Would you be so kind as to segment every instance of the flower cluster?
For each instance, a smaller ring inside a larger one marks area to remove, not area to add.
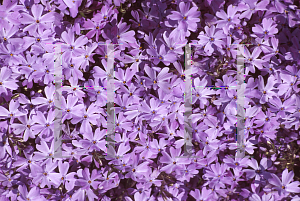
[[[105,0],[101,1],[87,0],[38,0],[30,1],[2,0],[0,7],[0,200],[54,200],[74,201],[97,200],[106,201],[115,200],[160,201],[169,200],[196,201],[233,200],[300,200],[300,82],[300,3],[294,0],[234,0],[230,1],[214,0]],[[244,63],[244,83],[238,86],[238,62]],[[243,114],[244,136],[239,136],[237,118]],[[187,43],[191,49],[191,61],[188,57]],[[245,107],[241,110],[237,107],[241,102]],[[114,67],[113,75],[110,69],[112,63]],[[111,93],[111,82],[115,87]],[[113,136],[108,132],[114,128]],[[242,137],[242,144],[236,142]],[[63,78],[57,82],[61,73]],[[114,98],[113,106],[111,100],[112,94]],[[242,150],[244,155],[236,154]]]

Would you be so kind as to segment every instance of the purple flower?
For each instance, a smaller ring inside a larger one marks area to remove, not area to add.
[[[133,77],[135,73],[134,71],[129,68],[128,67],[124,73],[124,70],[120,68],[119,68],[117,72],[115,73],[115,77],[118,79],[117,86],[128,84],[130,84]]]
[[[97,128],[94,134],[90,132],[87,133],[83,136],[87,139],[81,141],[82,145],[82,147],[92,152],[92,151],[96,150],[97,151],[103,150],[102,151],[106,152],[106,140],[102,138],[106,135],[106,130],[100,130],[100,128]]]
[[[245,11],[240,15],[240,19],[246,18],[247,19],[251,19],[252,15],[258,11],[262,11],[267,10],[267,6],[268,6],[270,0],[263,0],[258,3],[257,4],[258,0],[244,0],[245,3],[243,5],[243,2],[238,5],[239,9]]]
[[[171,147],[170,150],[170,155],[166,152],[162,152],[162,157],[160,157],[159,161],[164,164],[167,164],[160,169],[160,171],[164,171],[168,174],[175,170],[179,170],[183,169],[183,166],[189,164],[190,162],[189,158],[179,157],[181,154],[181,150],[180,148],[178,149]]]
[[[151,56],[150,59],[155,65],[157,65],[161,62],[162,62],[166,65],[169,66],[169,65],[177,60],[176,54],[167,50],[167,47],[163,44],[161,44],[158,48],[154,48],[150,46],[150,49],[147,49],[147,53]]]
[[[156,71],[152,68],[148,67],[150,66],[145,66],[144,71],[145,69],[145,71],[149,77],[143,76],[143,77],[145,81],[146,86],[152,86],[155,91],[158,87],[165,91],[169,91],[168,90],[169,85],[168,80],[171,78],[172,74],[167,72],[169,71],[169,68],[167,67],[163,68],[158,74],[159,75],[156,75]]]
[[[267,61],[261,60],[263,59],[258,59],[258,58],[261,53],[261,52],[260,48],[256,47],[253,51],[251,55],[249,51],[246,46],[245,48],[244,46],[244,51],[241,52],[245,58],[247,66],[245,73],[248,74],[250,70],[250,72],[255,73],[255,65],[258,69],[262,69],[264,67],[261,65]]]
[[[227,165],[227,166],[231,168],[236,169],[242,170],[243,168],[247,167],[248,162],[249,160],[248,158],[244,158],[238,157],[233,158],[229,156],[223,160]]]
[[[264,86],[264,81],[262,76],[260,75],[259,74],[258,81],[258,86],[259,94],[258,98],[260,99],[260,103],[263,104],[269,101],[269,98],[273,97],[271,96],[276,96],[276,93],[272,90],[274,89],[273,87],[276,82],[274,76],[270,76],[268,79],[266,86]]]
[[[72,57],[72,61],[73,59],[74,63],[78,63],[78,67],[79,65],[81,69],[86,70],[88,69],[89,64],[89,62],[94,63],[95,63],[93,56],[97,53],[92,53],[97,47],[98,46],[97,43],[92,43],[92,45],[90,46],[85,46],[83,47],[85,52],[84,53],[77,57]]]
[[[70,30],[67,31],[69,32],[65,31],[61,34],[62,39],[65,41],[66,45],[62,45],[63,57],[64,61],[68,61],[72,58],[78,56],[79,56],[84,53],[84,50],[82,48],[88,41],[88,39],[83,35],[78,38],[75,41],[74,37],[74,33]]]
[[[239,16],[239,14],[235,14],[238,12],[238,8],[237,6],[229,5],[227,9],[227,15],[224,10],[222,10],[216,13],[216,16],[222,19],[223,20],[219,20],[215,23],[217,23],[217,28],[222,28],[227,30],[224,32],[228,32],[228,29],[235,26],[235,25],[240,23]]]
[[[89,168],[84,168],[84,170],[80,169],[77,172],[78,177],[79,175],[79,179],[76,180],[76,185],[81,187],[74,195],[73,197],[74,199],[84,200],[85,194],[84,192],[86,192],[87,196],[88,196],[89,200],[97,199],[98,198],[95,194],[91,188],[92,187],[95,189],[97,189],[100,182],[95,180],[98,180],[101,176],[102,175],[98,174],[96,169],[93,170],[91,176],[90,173]],[[81,199],[80,198],[81,196]]]
[[[300,193],[300,189],[298,186],[300,185],[300,181],[296,181],[292,182],[294,176],[294,172],[292,171],[288,172],[288,169],[285,169],[282,174],[282,180],[279,179],[277,175],[273,174],[271,174],[272,178],[269,180],[269,184],[270,183],[276,187],[272,187],[275,189],[279,192],[280,196],[282,194],[286,196],[287,194],[292,193]]]
[[[41,133],[39,134],[42,136],[45,134],[48,138],[52,130],[53,133],[54,121],[55,116],[55,112],[54,110],[50,110],[47,115],[47,120],[44,115],[41,111],[37,111],[35,116],[34,114],[32,118],[32,120],[37,123],[36,124],[32,126],[33,132],[35,134]]]
[[[71,85],[71,87],[66,86],[62,87],[62,91],[64,92],[65,90],[67,93],[67,95],[71,95],[75,96],[79,98],[79,100],[83,100],[83,97],[87,96],[86,95],[78,85],[78,82],[79,80],[73,78],[75,77],[71,77],[69,81]]]
[[[272,114],[269,110],[265,112],[267,113],[266,114],[262,111],[259,112],[255,117],[256,120],[253,122],[255,123],[257,127],[263,126],[264,129],[267,129],[271,127],[275,127],[279,125],[278,121],[277,123],[278,117],[277,118],[273,112]]]
[[[20,173],[14,174],[14,171],[10,170],[10,171],[4,173],[2,169],[2,173],[0,173],[0,181],[2,185],[7,187],[11,187],[15,185],[18,185],[18,178],[20,177]]]
[[[128,172],[125,176],[125,178],[130,178],[137,181],[141,180],[144,176],[146,174],[148,174],[149,170],[148,164],[150,163],[146,161],[142,163],[138,163],[140,162],[139,157],[139,155],[132,152],[132,154],[127,155],[126,159],[131,161],[128,167],[126,167],[126,169]]]
[[[18,188],[18,190],[20,194],[18,198],[19,201],[23,201],[38,200],[36,199],[41,200],[45,200],[45,198],[44,197],[40,195],[40,189],[36,187],[34,187],[30,188],[30,190],[28,193],[27,186],[25,185],[19,185]]]
[[[61,178],[59,173],[53,172],[54,170],[57,166],[57,162],[52,162],[52,160],[47,160],[46,164],[44,164],[41,166],[34,164],[31,165],[31,172],[30,176],[34,178],[33,179],[32,182],[36,185],[38,185],[40,183],[41,188],[43,188],[47,185],[50,189],[52,184],[53,186],[57,187],[59,185],[60,181]]]
[[[90,30],[86,35],[89,39],[93,38],[96,34],[96,40],[98,43],[99,39],[99,35],[101,34],[103,27],[107,24],[101,20],[103,20],[103,16],[99,13],[98,13],[91,19],[93,20],[88,19],[88,20],[84,22],[83,27],[88,30]]]
[[[141,102],[142,106],[139,110],[143,112],[146,113],[141,116],[146,119],[152,120],[157,116],[159,116],[167,113],[167,109],[161,105],[160,106],[160,102],[154,98],[151,98],[150,101],[150,108],[149,106],[145,101]]]
[[[17,42],[21,43],[23,42],[21,38],[15,38],[11,37],[13,36],[17,33],[19,29],[18,26],[12,25],[14,24],[9,23],[9,24],[6,25],[8,26],[3,26],[2,30],[1,28],[0,31],[0,38],[1,36],[0,42],[3,43],[11,43],[15,44],[13,43],[19,43]]]
[[[198,37],[201,40],[197,43],[204,46],[204,51],[209,55],[207,56],[211,56],[213,52],[217,47],[222,48],[223,45],[225,45],[224,41],[222,40],[226,37],[222,30],[217,30],[216,32],[216,29],[214,25],[210,26],[212,27],[205,26],[205,28],[204,28],[206,33],[204,35],[203,31],[201,32],[200,33]]]
[[[136,41],[135,37],[135,32],[132,30],[128,31],[130,27],[130,24],[128,27],[126,22],[122,22],[122,20],[116,25],[112,26],[108,26],[104,28],[103,34],[103,38],[109,41],[106,42],[111,42],[114,44],[123,44],[119,46],[121,50],[125,50],[126,47],[130,47],[131,45],[129,44],[134,44]]]
[[[46,98],[42,97],[36,97],[32,99],[32,104],[35,105],[40,105],[36,108],[39,109],[41,107],[45,106],[49,108],[53,107],[54,105],[54,100],[55,86],[52,84],[49,85],[45,87],[45,92]]]
[[[27,114],[27,112],[21,111],[19,110],[19,106],[20,106],[19,102],[14,100],[11,100],[9,104],[9,111],[5,108],[1,106],[0,107],[0,118],[3,119],[3,117],[7,118],[11,118],[10,119],[11,124],[15,118],[18,117],[22,116]]]
[[[206,107],[209,103],[207,99],[211,97],[209,96],[215,94],[215,91],[211,90],[211,88],[207,87],[206,89],[207,81],[204,77],[200,82],[200,78],[197,77],[194,81],[194,84],[195,88],[193,88],[192,100],[192,104],[196,103],[199,99],[200,104],[200,108],[203,109],[206,104]]]
[[[75,78],[74,79],[78,80],[78,79],[80,80],[84,80],[83,75],[83,73],[79,70],[80,64],[81,63],[77,62],[72,58],[68,61],[63,62],[63,72],[65,76],[66,81],[67,80],[70,79],[71,76]]]
[[[20,53],[24,51],[22,44],[10,44],[4,45],[3,43],[1,44],[0,45],[0,58],[6,60],[4,61],[10,65],[19,65],[19,64],[24,62],[25,61],[24,57]]]
[[[95,104],[91,104],[88,108],[85,109],[81,107],[78,107],[77,113],[75,117],[74,115],[73,118],[71,121],[72,124],[76,124],[79,122],[81,122],[80,132],[82,133],[89,132],[91,133],[92,132],[92,128],[90,124],[97,125],[97,119],[98,119],[100,114],[96,114],[99,113],[99,109]],[[101,107],[100,113],[104,113],[102,108]]]
[[[64,0],[62,1],[66,4],[70,11],[70,15],[73,19],[74,18],[76,17],[78,13],[78,9],[82,2],[82,0]]]
[[[273,99],[270,99],[269,102],[270,107],[270,111],[274,112],[278,112],[277,115],[279,117],[285,118],[287,113],[294,113],[296,110],[295,101],[295,97],[294,95],[284,101],[283,103],[280,98],[276,96],[273,96]]]
[[[195,189],[195,191],[192,190],[189,194],[195,198],[197,200],[195,201],[199,201],[208,200],[210,196],[211,192],[212,191],[206,188],[208,187],[202,187],[202,189],[201,193],[199,189]]]
[[[253,169],[245,169],[243,170],[246,174],[247,179],[251,179],[251,178],[255,177],[255,185],[256,185],[260,182],[262,182],[261,179],[269,179],[270,177],[270,173],[266,171],[272,166],[272,161],[266,158],[262,158],[259,165],[255,159],[251,158],[251,159],[248,163],[248,165]]]
[[[35,122],[30,118],[26,117],[28,116],[26,115],[22,116],[19,116],[18,119],[22,124],[19,124],[15,123],[11,125],[11,129],[12,128],[15,130],[13,131],[16,135],[17,134],[23,133],[23,140],[26,141],[27,141],[29,137],[31,138],[35,138],[35,133],[34,135],[33,130],[32,126],[33,126]],[[30,116],[32,116],[33,112],[32,113],[31,111]]]
[[[268,39],[269,37],[273,37],[274,35],[278,33],[278,29],[275,27],[277,26],[271,18],[268,19],[264,18],[262,22],[262,26],[260,25],[255,24],[255,27],[252,28],[252,30],[255,34],[257,36],[261,38]]]
[[[26,13],[21,13],[22,18],[21,19],[22,24],[31,24],[27,26],[23,29],[24,32],[28,30],[31,35],[35,33],[37,29],[43,30],[44,29],[48,29],[49,27],[50,26],[45,23],[50,23],[54,21],[54,16],[53,12],[50,12],[42,16],[42,11],[43,13],[44,8],[42,5],[38,4],[34,4],[31,8],[32,16]]]
[[[190,10],[190,2],[184,3],[185,2],[180,2],[179,4],[179,8],[180,12],[176,11],[172,11],[171,10],[172,14],[167,16],[169,19],[173,20],[177,20],[179,23],[178,29],[183,29],[186,33],[189,29],[190,30],[193,32],[195,32],[197,28],[197,22],[200,22],[199,15],[200,17],[200,12],[196,10],[199,9],[195,6],[193,6]]]
[[[227,165],[223,163],[221,164],[217,162],[216,164],[211,164],[209,169],[205,170],[203,177],[205,180],[209,180],[204,184],[205,187],[208,183],[209,185],[209,187],[212,188],[216,187],[217,188],[221,187],[223,188],[225,187],[224,180],[228,167]]]
[[[48,85],[50,82],[54,81],[54,74],[55,72],[53,59],[51,58],[47,58],[49,59],[38,60],[36,65],[33,66],[34,71],[31,75],[35,82],[38,82],[38,80],[43,80],[43,83]]]

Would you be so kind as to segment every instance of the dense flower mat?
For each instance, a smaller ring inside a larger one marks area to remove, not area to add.
[[[172,0],[110,0],[104,1],[82,0],[1,0],[0,13],[0,201],[31,200],[104,200],[144,201],[149,200],[169,201],[184,200],[249,200],[257,201],[300,200],[300,163],[299,158],[300,98],[300,9],[298,0]],[[192,115],[190,115],[192,140],[186,139],[185,126],[185,79],[185,44],[191,44],[192,56],[192,98]],[[114,54],[115,86],[115,120],[107,123],[107,77],[107,62],[110,54]],[[60,43],[63,79],[61,108],[57,108],[54,100],[55,90],[55,49]],[[237,100],[244,96],[245,120],[244,144],[238,148],[236,142]],[[54,122],[61,121],[55,117],[57,109],[62,109],[63,134],[62,157],[55,157],[54,140]],[[245,65],[245,83],[237,86],[237,54],[241,44]],[[115,124],[115,158],[107,155],[107,124]],[[193,155],[185,157],[185,140],[191,140]],[[245,150],[245,157],[235,156],[237,148]],[[236,94],[240,86],[245,88],[244,94]],[[108,44],[114,44],[114,52],[108,51]]]

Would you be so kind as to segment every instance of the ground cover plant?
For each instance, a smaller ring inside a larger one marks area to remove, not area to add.
[[[300,163],[299,159],[300,129],[300,9],[299,1],[289,0],[107,0],[100,1],[88,0],[1,0],[0,11],[0,200],[54,200],[84,201],[89,200],[143,201],[150,200],[167,201],[262,200],[300,200]],[[242,145],[237,143],[237,102],[243,96],[244,114],[244,141]],[[108,78],[114,79],[114,119],[109,119]],[[242,85],[237,84],[238,49],[243,56],[245,81]],[[55,97],[58,93],[57,85],[57,61],[61,61],[62,84],[60,107],[56,105]],[[54,137],[58,122],[62,122],[62,146],[57,149]],[[191,44],[191,76],[186,74],[187,44]],[[109,60],[113,53],[114,77],[108,72]],[[115,130],[114,139],[108,138],[107,131],[112,124]],[[186,158],[186,144],[190,147],[191,154]],[[238,150],[243,150],[244,154],[241,158],[236,154]],[[191,81],[191,88],[186,90],[188,77]],[[112,139],[114,144],[113,149],[107,148]],[[61,53],[58,57],[55,52],[59,46]],[[55,156],[59,150],[63,151],[61,157]],[[243,94],[236,93],[241,88],[245,90]],[[61,111],[61,120],[57,116],[57,111]],[[113,50],[108,48],[108,44],[113,44]],[[185,104],[190,100],[191,109]],[[113,158],[108,153],[108,149],[114,154]],[[191,98],[186,96],[191,89]],[[187,118],[187,109],[191,113]],[[186,118],[191,122],[187,126]]]

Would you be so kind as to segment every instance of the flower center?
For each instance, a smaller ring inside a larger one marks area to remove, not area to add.
[[[70,112],[69,108],[68,110],[67,108],[67,112]]]
[[[39,23],[41,21],[37,20],[36,19],[36,23]]]
[[[87,182],[90,184],[93,182],[90,180]]]
[[[266,94],[266,91],[263,91],[263,94]]]
[[[231,18],[228,18],[228,22],[232,21],[231,20]]]
[[[174,161],[173,164],[176,164],[176,161]]]
[[[212,41],[216,40],[212,37],[209,39]]]
[[[185,15],[183,19],[186,20],[187,18]]]
[[[132,171],[135,172],[136,171],[133,167]]]
[[[120,37],[121,36],[117,35],[117,38],[120,39]]]
[[[64,177],[62,177],[61,180],[64,180]]]
[[[99,27],[99,26],[97,26],[96,28],[98,31]]]
[[[4,37],[4,41],[7,41],[7,38]]]

